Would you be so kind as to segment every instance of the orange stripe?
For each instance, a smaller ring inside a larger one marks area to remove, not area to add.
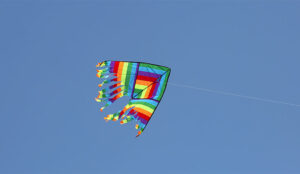
[[[143,113],[143,114],[148,116],[149,117],[153,114],[151,113],[150,112],[145,110],[141,108],[135,107],[134,110],[139,111],[137,112]]]
[[[141,80],[136,80],[136,84],[141,85],[149,86],[152,82],[153,84],[153,82]]]
[[[117,70],[118,81],[121,81],[122,73],[123,69],[124,65],[123,67],[124,63],[125,62],[119,62],[118,71]]]
[[[122,93],[119,93],[119,94],[112,98],[113,99],[110,99],[114,101],[123,96]]]
[[[144,98],[148,98],[150,93],[151,89],[152,86],[150,86],[146,89],[145,96],[142,97]]]

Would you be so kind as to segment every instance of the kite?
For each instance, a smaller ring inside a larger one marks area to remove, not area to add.
[[[97,77],[101,79],[101,83],[98,85],[100,88],[98,96],[94,99],[98,102],[104,103],[104,106],[100,108],[100,111],[109,106],[117,100],[124,96],[130,97],[129,103],[121,110],[113,114],[112,113],[103,118],[107,121],[111,120],[115,121],[120,120],[120,124],[124,124],[132,121],[136,121],[136,125],[135,128],[138,129],[137,137],[144,131],[155,110],[159,104],[166,88],[171,69],[167,67],[158,65],[141,62],[115,61],[104,61],[97,64]]]

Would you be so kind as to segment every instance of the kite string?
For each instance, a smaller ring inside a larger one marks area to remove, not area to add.
[[[296,104],[283,101],[276,100],[264,98],[257,97],[245,95],[229,92],[217,90],[210,89],[197,87],[188,85],[178,84],[170,82],[168,83],[169,85],[180,87],[193,89],[206,92],[214,93],[223,95],[232,96],[248,99],[253,100],[265,102],[271,103],[282,104],[292,106],[300,107],[300,104]]]

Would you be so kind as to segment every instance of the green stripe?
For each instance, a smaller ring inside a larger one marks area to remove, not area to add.
[[[132,64],[133,63],[128,63],[126,75],[126,79],[125,86],[126,86],[125,90],[125,94],[128,94],[128,89],[129,91],[128,87],[129,89],[129,84],[131,76]]]
[[[169,69],[169,68],[157,65],[154,65],[142,63],[139,65],[143,67],[151,68],[159,70],[168,71]]]
[[[155,109],[156,106],[146,102],[139,101],[135,101],[131,104],[141,104],[147,106],[152,109]]]
[[[138,96],[134,96],[134,98],[139,98],[143,90],[144,89],[139,89],[135,88],[134,91],[134,95],[140,94]]]

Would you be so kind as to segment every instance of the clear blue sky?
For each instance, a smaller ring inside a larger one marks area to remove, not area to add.
[[[142,136],[135,138],[136,132],[132,124],[125,126],[114,123],[106,123],[103,118],[108,113],[121,107],[125,99],[103,113],[99,112],[99,105],[93,100],[97,93],[96,63],[102,59],[140,61],[163,65],[172,68],[170,82],[290,102],[300,104],[300,32],[300,2],[288,0],[284,1],[216,0],[212,1],[126,0],[114,1],[86,0],[25,1],[17,0],[0,0],[0,74],[1,78],[0,123],[0,174],[167,174],[300,174],[300,107],[275,104],[204,92],[169,85],[162,101]]]

